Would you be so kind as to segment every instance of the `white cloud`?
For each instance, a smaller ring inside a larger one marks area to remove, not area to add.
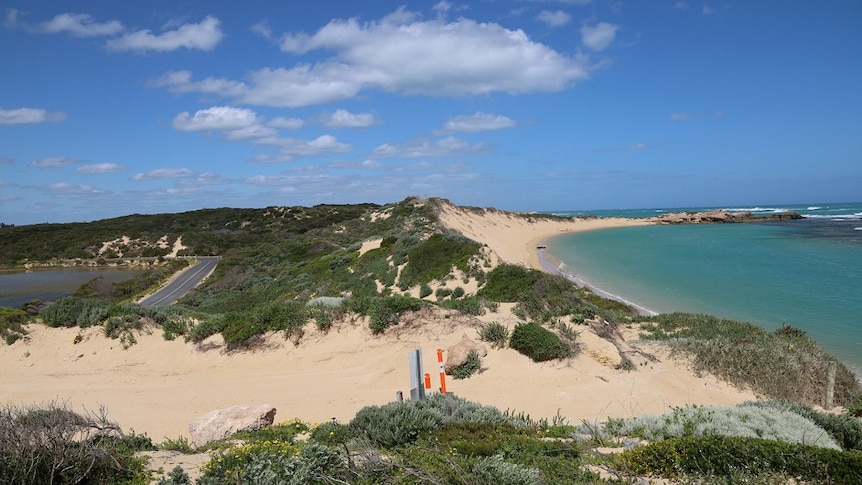
[[[37,159],[30,163],[29,166],[35,168],[63,168],[80,162],[80,160],[66,157],[47,157],[45,158]]]
[[[1,156],[0,157],[0,165],[7,164],[12,164],[14,163],[14,159],[9,157]]]
[[[272,39],[272,32],[267,20],[264,19],[250,27],[250,30],[254,33],[266,39]]]
[[[224,135],[227,140],[232,140],[251,139],[276,136],[278,132],[274,129],[257,124],[245,127],[224,132]]]
[[[463,115],[457,116],[446,121],[443,128],[447,131],[460,132],[476,132],[496,130],[513,127],[516,125],[515,121],[507,117],[500,115],[495,115],[478,112],[472,115]]]
[[[371,155],[372,158],[378,158],[401,157],[405,158],[440,157],[449,157],[482,154],[490,153],[491,147],[486,143],[471,144],[461,139],[451,136],[434,141],[419,140],[400,145],[392,144],[383,144],[374,149]]]
[[[702,9],[702,15],[710,15],[714,13],[715,12],[714,9],[706,5],[704,5]]]
[[[103,23],[96,23],[91,16],[87,14],[71,13],[64,13],[56,16],[51,20],[38,24],[34,30],[40,33],[66,33],[78,37],[89,37],[114,35],[120,33],[124,28],[122,24],[118,21],[114,20]]]
[[[677,113],[671,113],[670,118],[673,121],[689,120],[695,117],[695,115],[691,113],[685,113],[679,112]]]
[[[595,51],[601,51],[608,47],[614,39],[619,26],[605,22],[601,22],[594,26],[583,26],[580,30],[582,38],[582,43],[587,47]]]
[[[280,128],[292,130],[297,130],[302,128],[305,124],[304,120],[296,118],[292,118],[276,117],[271,120],[267,123],[268,125],[276,128]]]
[[[333,128],[362,128],[372,126],[379,122],[373,113],[359,113],[355,114],[343,109],[339,109],[334,112],[323,116],[323,124],[328,127]]]
[[[139,51],[172,51],[180,48],[197,49],[208,51],[214,49],[223,37],[219,20],[212,16],[207,16],[202,22],[195,24],[184,24],[176,29],[157,35],[146,29],[128,33],[119,38],[108,41],[108,48],[113,50],[122,51],[134,50]]]
[[[674,8],[681,10],[687,10],[691,7],[685,2],[683,1],[679,1],[675,3]]]
[[[568,24],[571,19],[571,15],[561,10],[554,11],[542,10],[537,17],[538,20],[546,24],[550,27],[559,27]]]
[[[52,192],[58,192],[68,194],[86,194],[96,193],[100,192],[90,185],[74,184],[63,182],[59,182],[46,186],[46,189]]]
[[[8,110],[0,109],[0,125],[9,124],[15,124],[38,123],[63,121],[66,117],[66,113],[60,112],[50,112],[44,109],[32,108],[19,108]]]
[[[167,73],[150,85],[166,87],[173,92],[196,92],[216,94],[247,104],[281,107],[298,107],[349,99],[364,90],[377,89],[402,95],[461,96],[502,92],[514,94],[563,90],[588,77],[592,67],[584,56],[563,54],[530,39],[522,30],[511,30],[494,23],[480,23],[463,17],[449,24],[441,19],[419,21],[416,14],[402,8],[376,21],[361,23],[356,19],[333,20],[313,34],[293,33],[283,36],[281,50],[296,55],[318,50],[332,51],[332,55],[314,64],[302,64],[291,67],[266,68],[250,72],[244,81],[210,78],[195,82],[187,71]]]
[[[8,29],[12,30],[17,28],[18,24],[18,18],[19,10],[12,8],[6,9],[6,14],[4,17],[3,26]]]
[[[97,174],[114,173],[124,171],[128,169],[115,163],[100,163],[98,164],[93,164],[81,166],[76,170],[80,173]]]
[[[328,135],[323,135],[313,140],[307,140],[292,138],[287,138],[265,137],[257,140],[254,142],[264,145],[273,146],[278,148],[280,154],[291,159],[294,157],[311,156],[329,153],[342,153],[350,151],[354,148],[351,145],[340,142],[334,136]]]
[[[184,131],[236,130],[249,127],[258,123],[258,117],[253,111],[243,108],[237,108],[226,106],[215,106],[209,108],[197,111],[193,116],[188,112],[182,112],[175,117],[172,124],[175,129]]]
[[[138,181],[148,180],[169,179],[192,177],[195,176],[195,172],[186,168],[165,168],[161,169],[156,169],[146,172],[136,173],[131,179]]]

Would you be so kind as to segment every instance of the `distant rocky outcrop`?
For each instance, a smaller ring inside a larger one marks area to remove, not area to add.
[[[699,212],[688,212],[666,213],[651,219],[652,222],[659,224],[685,224],[708,223],[734,223],[751,222],[780,221],[802,219],[803,217],[800,213],[790,211],[764,215],[755,215],[750,211],[742,211],[734,212],[723,210],[718,210]]]
[[[189,432],[193,443],[198,447],[211,441],[223,439],[238,431],[256,431],[272,425],[277,409],[267,403],[259,405],[239,405],[209,412],[193,421],[189,426]]]
[[[444,368],[445,373],[451,374],[453,370],[461,366],[466,362],[471,351],[475,351],[479,357],[484,357],[488,355],[487,346],[481,343],[472,340],[465,335],[463,335],[462,340],[450,347],[447,351],[447,356]]]

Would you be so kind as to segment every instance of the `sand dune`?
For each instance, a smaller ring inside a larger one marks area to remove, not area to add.
[[[218,335],[198,346],[179,340],[166,342],[157,328],[138,336],[136,344],[124,349],[120,341],[105,338],[101,329],[50,329],[31,324],[28,338],[0,348],[0,402],[19,404],[45,403],[52,400],[67,401],[74,409],[95,409],[105,405],[109,416],[127,430],[148,434],[154,441],[188,435],[188,423],[210,410],[246,403],[270,403],[278,409],[277,422],[297,417],[314,423],[336,418],[345,423],[363,406],[391,401],[399,390],[409,395],[408,351],[421,347],[426,371],[432,374],[437,388],[436,348],[447,348],[466,336],[476,339],[482,322],[497,321],[512,327],[516,321],[509,305],[501,305],[499,311],[477,319],[459,316],[444,310],[427,311],[379,336],[373,336],[364,319],[340,322],[324,335],[310,325],[298,346],[276,334],[266,339],[266,346],[253,352],[226,352]],[[579,328],[588,345],[577,358],[538,365],[511,349],[491,350],[483,360],[484,372],[464,381],[448,380],[448,390],[469,399],[537,417],[565,416],[573,423],[598,421],[608,417],[662,412],[687,403],[733,404],[755,397],[750,393],[734,389],[711,378],[698,378],[680,364],[659,354],[656,363],[635,357],[636,371],[621,371],[603,364],[596,337],[586,335],[588,327]],[[570,222],[543,220],[531,222],[498,211],[477,212],[446,205],[440,220],[449,227],[486,244],[502,261],[540,268],[535,247],[540,240],[563,232],[642,223],[638,221],[600,219]],[[645,351],[656,353],[661,349],[644,347]],[[82,341],[72,343],[81,331]],[[627,337],[637,338],[632,329]]]

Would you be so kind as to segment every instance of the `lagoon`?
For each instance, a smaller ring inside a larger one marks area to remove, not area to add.
[[[147,270],[111,269],[104,268],[98,269],[69,268],[65,269],[56,269],[38,270],[4,273],[0,273],[0,306],[12,307],[16,308],[33,299],[50,300],[60,298],[72,294],[82,285],[97,277],[101,277],[115,283],[131,279],[143,273]]]

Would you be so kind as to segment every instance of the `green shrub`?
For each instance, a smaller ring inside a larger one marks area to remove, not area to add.
[[[862,390],[852,394],[845,406],[845,413],[851,416],[862,417]]]
[[[431,295],[433,291],[429,285],[427,284],[423,284],[420,286],[419,297],[420,298],[426,298],[426,297]]]
[[[313,429],[310,436],[311,440],[326,445],[333,446],[346,444],[353,436],[351,427],[337,423],[329,422],[321,424]]]
[[[223,331],[228,322],[228,320],[223,317],[212,316],[201,321],[190,329],[188,333],[188,339],[195,343],[199,343],[211,336],[219,333]]]
[[[808,483],[862,483],[862,453],[841,451],[800,444],[791,444],[767,439],[718,436],[688,436],[659,441],[623,452],[614,459],[617,469],[636,474],[648,474],[671,478],[687,475],[706,477],[722,477],[737,476],[741,473],[753,475],[774,472],[783,473],[789,478],[796,478]]]
[[[481,360],[478,354],[475,350],[471,350],[468,355],[467,360],[461,365],[453,369],[451,374],[455,380],[466,379],[481,370]]]
[[[508,328],[495,320],[484,325],[480,332],[480,336],[481,340],[491,343],[494,348],[503,348],[506,346],[509,336]]]
[[[533,286],[539,276],[540,272],[519,266],[505,264],[501,264],[488,273],[486,282],[484,286],[479,292],[480,295],[484,296],[493,301],[502,302],[519,302],[527,294],[533,291]]]
[[[234,447],[216,452],[209,461],[201,467],[202,474],[197,483],[201,485],[220,485],[224,483],[262,483],[278,485],[294,485],[344,483],[348,472],[339,451],[317,443],[309,443],[299,448],[285,442],[265,441]]]
[[[482,315],[485,313],[484,300],[474,296],[463,298],[464,299],[447,300],[443,301],[441,307],[453,309],[465,314],[476,316]]]
[[[423,301],[406,296],[391,296],[389,297],[375,299],[368,310],[370,320],[369,325],[374,334],[382,333],[389,327],[397,324],[402,314],[408,311],[418,311],[423,305]]]
[[[10,345],[27,334],[24,326],[29,320],[29,315],[23,310],[6,307],[0,307],[0,336],[6,343]]]
[[[399,279],[399,284],[405,284],[409,287],[418,284],[426,284],[435,279],[440,280],[449,274],[454,266],[468,272],[470,259],[479,253],[481,245],[460,235],[448,234],[433,234],[409,253],[407,265],[402,269]]]
[[[462,287],[458,286],[452,290],[452,297],[456,299],[462,298],[464,296],[465,292],[465,291]]]
[[[571,348],[565,343],[554,333],[535,323],[527,323],[525,324],[517,324],[513,331],[509,341],[510,347],[529,357],[536,362],[541,362],[556,359],[560,359],[565,358],[571,355]]]
[[[159,481],[155,485],[193,485],[193,483],[188,475],[185,471],[180,465],[176,465],[169,474],[167,478]]]
[[[448,288],[444,287],[439,287],[435,292],[435,296],[438,301],[444,299],[452,295],[452,290]]]

